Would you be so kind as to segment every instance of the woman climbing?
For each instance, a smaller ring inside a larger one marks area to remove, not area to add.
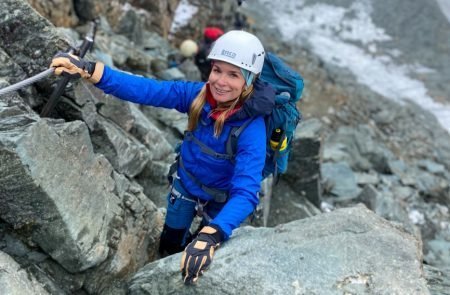
[[[207,82],[159,81],[122,72],[108,67],[99,62],[95,63],[86,61],[66,53],[57,53],[51,64],[57,75],[80,76],[90,81],[106,93],[131,102],[158,107],[174,109],[189,115],[187,128],[172,177],[172,186],[167,198],[167,213],[160,241],[160,253],[164,255],[183,251],[181,266],[183,280],[187,284],[195,283],[204,270],[210,265],[216,248],[230,237],[232,233],[254,210],[258,203],[258,195],[265,160],[266,146],[266,131],[264,117],[272,111],[274,100],[274,91],[269,85],[258,80],[258,76],[262,70],[265,54],[263,46],[258,38],[252,34],[242,31],[231,31],[218,38],[208,56],[212,63],[212,69]],[[238,138],[236,154],[231,157],[227,152],[227,142],[231,131],[243,124],[248,124]],[[200,230],[197,235],[191,236],[189,230],[195,214],[203,217]]]

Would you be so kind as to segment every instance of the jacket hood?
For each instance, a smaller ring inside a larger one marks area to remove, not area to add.
[[[271,114],[273,108],[275,104],[275,90],[267,83],[260,80],[261,79],[256,79],[254,83],[254,89],[252,94],[250,98],[246,100],[240,109],[229,118],[229,121],[238,121],[243,120],[257,116],[265,116]]]

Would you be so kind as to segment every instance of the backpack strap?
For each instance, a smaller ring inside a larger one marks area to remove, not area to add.
[[[253,120],[253,118],[251,118],[238,127],[233,127],[230,132],[227,141],[226,146],[226,150],[228,157],[229,155],[230,160],[234,165],[235,163],[235,159],[237,151],[237,144],[239,136],[240,136],[245,129]]]
[[[177,171],[178,167],[196,184],[205,192],[213,197],[214,201],[219,203],[223,203],[227,200],[229,196],[228,191],[212,188],[205,185],[185,168],[182,158],[179,152],[174,163],[170,166],[169,173],[169,182],[172,182],[174,173]],[[184,140],[191,141],[200,147],[201,151],[215,158],[220,159],[231,160],[232,156],[228,153],[224,154],[218,153],[212,149],[195,137],[191,131],[184,131]]]
[[[184,140],[191,141],[192,141],[199,146],[202,152],[214,157],[218,159],[222,159],[231,160],[231,157],[228,153],[224,154],[218,153],[209,147],[199,140],[194,136],[192,131],[185,131],[184,134]]]

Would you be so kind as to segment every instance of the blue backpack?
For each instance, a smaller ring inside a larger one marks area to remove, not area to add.
[[[275,105],[271,114],[265,117],[267,136],[265,165],[263,171],[264,178],[272,174],[276,180],[279,175],[286,172],[288,164],[288,160],[296,128],[302,117],[296,106],[296,102],[300,100],[304,85],[302,76],[293,70],[287,65],[275,54],[268,52],[265,59],[260,79],[270,84],[275,91]],[[227,154],[236,155],[237,141],[241,133],[249,125],[251,119],[239,127],[235,127],[230,133],[227,145]]]

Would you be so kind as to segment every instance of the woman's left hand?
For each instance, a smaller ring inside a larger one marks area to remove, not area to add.
[[[181,261],[181,269],[183,281],[187,285],[196,283],[200,275],[208,268],[212,261],[215,250],[220,244],[220,232],[216,229],[210,226],[207,226],[202,229],[198,235],[184,250]]]

